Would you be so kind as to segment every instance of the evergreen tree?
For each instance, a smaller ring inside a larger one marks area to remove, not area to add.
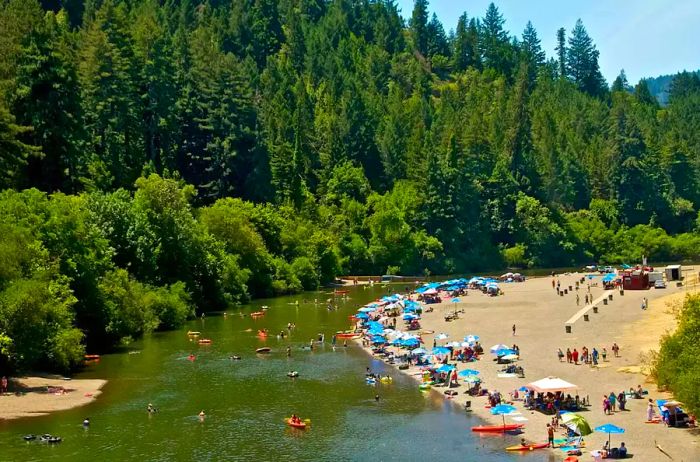
[[[413,45],[416,50],[425,56],[428,55],[428,2],[427,0],[415,0],[411,18],[409,24],[411,31],[411,36],[413,41]]]
[[[572,31],[568,41],[568,48],[566,52],[566,69],[568,78],[582,91],[592,96],[600,96],[604,94],[606,90],[606,85],[599,68],[598,61],[599,53],[596,48],[586,30],[580,18],[576,23]]]
[[[567,64],[566,57],[567,59],[566,36],[566,31],[564,27],[557,29],[557,45],[555,49],[557,54],[558,74],[560,79],[565,79],[567,75]]]
[[[528,77],[531,85],[533,84],[537,75],[539,68],[544,64],[546,56],[542,49],[540,40],[534,27],[530,21],[528,22],[522,36],[522,41],[520,45],[520,49],[528,68]]]
[[[484,67],[491,68],[509,77],[512,69],[512,47],[507,33],[504,28],[505,20],[496,6],[492,3],[490,3],[482,23],[479,36],[480,39],[479,44]]]
[[[442,24],[438,19],[434,12],[431,19],[426,27],[427,41],[427,53],[429,57],[439,56],[448,57],[450,56],[448,41]]]
[[[629,84],[623,68],[619,74],[613,82],[611,89],[612,92],[626,91],[630,91]]]

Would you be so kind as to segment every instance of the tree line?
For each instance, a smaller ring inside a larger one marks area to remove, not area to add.
[[[632,87],[622,71],[610,87],[600,73],[597,48],[581,21],[557,32],[556,56],[547,57],[530,22],[521,35],[510,35],[500,12],[492,3],[483,16],[462,14],[454,31],[447,32],[423,0],[417,0],[407,22],[391,0],[0,0],[0,188],[1,257],[5,267],[0,275],[0,362],[26,366],[48,364],[66,369],[79,362],[84,349],[104,349],[156,329],[177,327],[196,310],[212,310],[252,298],[315,289],[340,274],[429,274],[466,273],[509,266],[563,266],[583,263],[698,258],[700,190],[700,77],[684,72],[673,78],[667,106],[660,106],[643,80]]]

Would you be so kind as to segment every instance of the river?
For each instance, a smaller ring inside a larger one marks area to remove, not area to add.
[[[45,416],[0,422],[0,461],[92,461],[96,457],[107,460],[134,461],[210,460],[401,461],[437,459],[443,461],[557,461],[547,450],[518,455],[505,453],[502,448],[520,442],[517,436],[482,436],[470,433],[470,427],[480,422],[434,392],[422,394],[414,381],[378,361],[374,361],[357,346],[330,348],[331,333],[350,327],[348,318],[357,307],[384,294],[388,289],[379,286],[351,288],[349,300],[338,300],[338,310],[328,311],[324,302],[330,295],[321,292],[262,300],[228,312],[226,316],[212,316],[191,321],[180,331],[156,333],[130,345],[124,352],[106,355],[75,377],[108,379],[102,395],[90,405]],[[365,385],[364,374],[367,367],[394,376],[394,383],[376,387]],[[282,420],[293,412],[313,421],[305,432],[287,427]],[[54,445],[23,441],[23,434],[59,434],[64,442]],[[202,337],[213,339],[211,346],[198,345],[189,340],[187,330],[202,331]],[[311,351],[303,349],[319,333],[326,334],[327,343]],[[280,340],[273,334],[285,329],[288,322],[297,323],[289,338]],[[238,314],[259,310],[264,304],[269,307],[266,316],[256,319]],[[266,341],[256,337],[257,328],[268,328],[272,334]],[[268,345],[273,351],[268,355],[255,355],[254,349]],[[291,380],[285,374],[292,369],[298,371],[301,377]],[[146,411],[149,402],[159,410],[151,416]],[[90,416],[90,429],[82,429],[81,421]],[[202,423],[196,415],[203,409],[208,416]],[[292,346],[292,358],[286,358],[285,346]],[[186,359],[191,352],[197,356],[195,362]],[[230,355],[241,355],[241,361],[230,360]]]

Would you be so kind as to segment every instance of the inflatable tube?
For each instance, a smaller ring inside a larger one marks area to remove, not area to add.
[[[85,360],[98,360],[100,359],[100,355],[94,354],[87,354],[85,355],[84,356]]]
[[[376,379],[372,378],[367,378],[366,381],[367,384],[374,385],[377,383]]]
[[[255,317],[264,316],[266,313],[263,311],[256,311],[258,312],[254,312],[250,313],[250,316]]]
[[[236,355],[232,356],[231,355],[231,360],[241,360],[241,357]]]
[[[255,350],[258,354],[270,353],[271,349],[268,347],[263,347]]]
[[[393,378],[389,376],[385,376],[387,377],[381,377],[380,380],[383,383],[389,383],[393,382]]]
[[[424,383],[419,385],[419,390],[423,390],[422,391],[431,389],[432,385],[428,383]]]
[[[287,373],[287,376],[291,378],[297,378],[299,375],[300,374],[296,371],[291,371]]]
[[[210,339],[201,339],[197,341],[199,342],[197,343],[202,344],[211,344],[212,342],[212,340]]]
[[[189,336],[199,336],[200,334],[200,332],[198,331],[188,331],[187,334]]]
[[[284,419],[288,425],[294,428],[301,429],[305,429],[307,426],[305,422],[292,422],[291,418]]]
[[[37,439],[36,435],[30,434],[28,435],[26,435],[22,438],[26,441],[32,441]]]

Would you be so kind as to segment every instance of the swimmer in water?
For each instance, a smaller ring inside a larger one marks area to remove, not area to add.
[[[200,421],[203,422],[205,418],[205,413],[202,409],[198,415]]]
[[[85,428],[89,427],[90,423],[90,421],[89,416],[87,419],[86,417],[82,423],[83,427]]]
[[[150,414],[155,413],[157,410],[150,402],[147,407],[147,412]]]

